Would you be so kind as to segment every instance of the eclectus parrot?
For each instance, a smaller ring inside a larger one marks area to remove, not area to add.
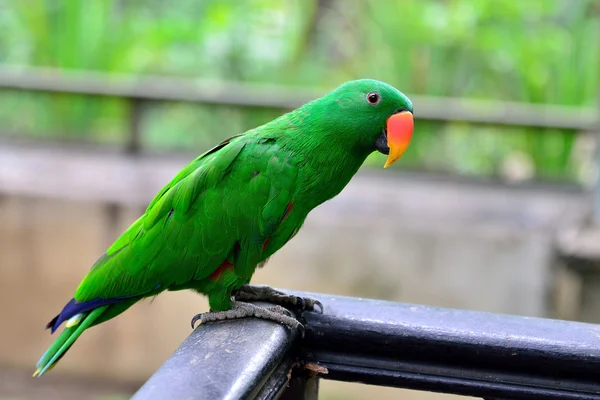
[[[131,225],[94,264],[62,311],[46,325],[53,332],[65,321],[67,326],[38,362],[34,376],[43,374],[57,363],[84,330],[115,317],[140,300],[163,292],[190,289],[208,296],[210,312],[195,316],[191,323],[248,317],[266,318],[296,328],[302,326],[280,306],[265,308],[246,302],[253,300],[267,300],[276,304],[300,306],[311,311],[318,302],[284,294],[269,288],[248,285],[253,274],[273,254],[295,236],[311,210],[340,193],[370,154],[375,150],[388,155],[384,168],[394,163],[407,150],[413,131],[412,103],[405,95],[390,85],[375,80],[363,79],[345,83],[323,96],[264,125],[227,139],[195,159],[178,173],[153,199],[142,216]]]

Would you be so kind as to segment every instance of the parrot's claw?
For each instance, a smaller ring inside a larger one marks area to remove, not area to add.
[[[260,318],[280,323],[287,326],[293,330],[299,330],[303,339],[306,330],[301,323],[293,317],[291,312],[280,306],[263,307],[253,304],[234,300],[232,309],[226,311],[201,313],[194,316],[190,322],[193,330],[197,322],[203,323],[226,320],[238,319],[250,317]]]
[[[315,311],[315,307],[319,307],[319,311],[322,315],[324,309],[322,303],[315,299],[301,297],[284,293],[267,286],[263,286],[243,285],[238,291],[234,293],[234,298],[239,301],[263,301],[280,305],[293,307],[301,311]]]

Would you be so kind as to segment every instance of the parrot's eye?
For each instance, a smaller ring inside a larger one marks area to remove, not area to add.
[[[380,98],[379,94],[375,92],[371,92],[367,94],[367,99],[370,104],[376,104],[379,102]]]

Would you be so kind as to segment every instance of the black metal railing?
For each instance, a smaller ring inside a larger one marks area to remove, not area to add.
[[[493,399],[600,399],[600,325],[575,322],[487,313],[310,293],[291,292],[303,296],[316,297],[324,303],[324,314],[307,312],[300,316],[306,327],[305,338],[275,323],[254,319],[211,323],[197,327],[173,355],[133,396],[134,400],[177,399],[316,399],[318,395],[318,379],[326,379],[455,394]]]

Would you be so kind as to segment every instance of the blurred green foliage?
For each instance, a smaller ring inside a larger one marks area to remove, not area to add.
[[[600,82],[600,0],[181,0],[177,2],[106,0],[0,0],[0,63],[122,73],[173,75],[194,78],[301,85],[329,89],[346,80],[367,77],[384,80],[411,94],[505,100],[577,106],[594,106]],[[574,132],[474,125],[454,122],[438,123],[417,120],[413,147],[399,163],[400,167],[453,172],[470,175],[498,176],[513,168],[540,179],[579,180],[583,161],[577,157]],[[129,105],[125,101],[50,94],[23,93],[0,91],[0,135],[91,141],[105,145],[117,145],[125,141]],[[153,150],[192,149],[199,153],[216,141],[274,118],[283,110],[259,110],[170,103],[153,105],[144,116],[144,146]],[[368,161],[380,166],[383,156],[376,155]]]

